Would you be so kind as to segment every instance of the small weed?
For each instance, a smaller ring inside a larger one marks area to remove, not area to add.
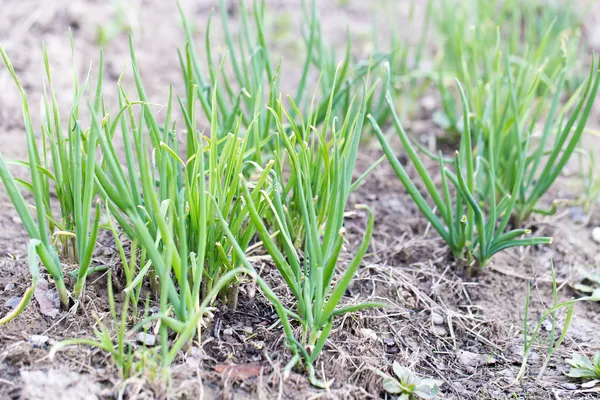
[[[581,386],[585,388],[592,388],[599,384],[600,384],[600,352],[596,352],[592,360],[580,353],[574,353],[571,359],[565,360],[571,367],[569,371],[566,375],[573,378],[577,378],[585,381]]]
[[[438,395],[439,387],[444,381],[427,378],[422,378],[408,368],[401,366],[398,362],[394,361],[392,368],[394,376],[388,374],[378,370],[374,371],[383,378],[383,388],[387,393],[397,395],[399,400],[433,399]]]

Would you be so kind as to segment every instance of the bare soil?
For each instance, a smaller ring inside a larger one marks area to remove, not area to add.
[[[105,274],[91,277],[85,300],[76,312],[62,311],[54,317],[44,314],[39,300],[34,300],[18,319],[0,328],[0,399],[191,398],[249,399],[254,398],[310,398],[353,399],[386,398],[374,369],[388,371],[394,360],[411,367],[423,375],[444,380],[440,396],[449,399],[571,399],[594,398],[594,393],[585,393],[565,377],[566,360],[574,350],[589,353],[600,350],[600,304],[578,304],[567,337],[540,380],[536,378],[546,354],[547,328],[530,358],[524,383],[514,382],[522,361],[524,311],[527,281],[532,281],[531,327],[552,302],[550,259],[554,261],[560,286],[559,297],[564,300],[580,295],[570,287],[577,280],[576,267],[600,267],[600,245],[590,238],[592,228],[600,225],[600,207],[584,215],[578,207],[565,207],[552,217],[534,217],[530,223],[535,234],[554,236],[554,244],[543,248],[509,250],[500,255],[473,280],[462,275],[440,239],[421,216],[389,166],[384,162],[351,197],[351,204],[369,204],[376,213],[376,228],[370,251],[346,297],[348,302],[375,300],[392,304],[387,309],[362,311],[339,319],[316,368],[323,379],[335,379],[328,391],[312,388],[303,374],[294,373],[283,383],[283,367],[289,358],[273,309],[251,284],[244,285],[236,312],[218,305],[201,342],[186,352],[173,366],[168,387],[144,375],[124,382],[105,353],[86,347],[70,348],[49,359],[49,349],[54,342],[67,338],[92,337],[99,320],[110,323]],[[41,42],[47,45],[59,100],[70,100],[72,75],[68,27],[72,28],[81,75],[98,56],[97,29],[116,18],[114,3],[91,1],[0,0],[0,41],[11,58],[30,99],[35,122],[40,120],[39,103],[43,90],[40,77],[43,70]],[[183,47],[183,34],[176,8],[171,1],[127,1],[138,59],[150,100],[161,104],[167,97],[170,83],[178,91],[183,90],[175,48]],[[22,294],[30,282],[25,258],[28,238],[3,188],[0,192],[0,316],[8,310],[6,302]],[[346,26],[350,26],[356,51],[369,51],[372,12],[378,15],[380,34],[385,37],[391,23],[400,24],[407,19],[406,11],[393,18],[367,1],[318,1],[327,41],[343,46]],[[0,150],[6,158],[24,159],[27,154],[19,98],[5,67],[0,67]],[[270,0],[269,34],[277,35],[276,52],[293,72],[297,65],[297,16],[300,1]],[[122,33],[105,45],[108,101],[128,55],[127,35]],[[415,115],[404,123],[416,138],[426,141],[440,130],[432,123],[430,102],[421,101]],[[180,1],[189,16],[194,18],[198,43],[202,43],[206,19],[216,0]],[[566,171],[547,198],[576,199],[580,192],[576,167]],[[348,242],[342,258],[349,261],[367,222],[362,213],[349,213],[347,220]],[[363,171],[382,155],[377,143],[365,137],[356,171]],[[598,6],[586,15],[586,37],[592,47],[600,45],[600,34],[595,23],[600,17]],[[114,263],[115,250],[108,234],[101,237],[102,246],[94,258],[96,265]],[[257,257],[256,267],[282,296],[286,294],[271,266]],[[585,137],[585,147],[600,150],[598,138]],[[130,73],[125,73],[125,83],[132,85]],[[40,344],[34,335],[49,337]],[[599,126],[595,116],[589,125]],[[24,171],[14,170],[24,178]]]

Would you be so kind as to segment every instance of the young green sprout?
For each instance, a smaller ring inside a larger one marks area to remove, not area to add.
[[[364,91],[360,105],[353,105],[342,123],[338,125],[336,118],[325,124],[322,131],[314,131],[309,119],[304,126],[295,125],[293,118],[280,102],[276,110],[271,110],[277,124],[277,135],[283,146],[276,154],[277,164],[284,165],[289,174],[275,173],[271,195],[263,191],[263,200],[269,204],[272,229],[270,230],[259,210],[257,201],[253,196],[246,181],[242,180],[243,198],[248,207],[252,223],[256,228],[264,246],[296,301],[296,310],[286,310],[284,327],[290,326],[293,320],[302,326],[302,335],[297,339],[286,327],[286,339],[294,355],[286,370],[302,361],[307,369],[312,383],[319,386],[324,385],[315,378],[314,364],[325,345],[333,326],[334,317],[378,304],[364,303],[346,307],[339,305],[368,248],[374,225],[373,215],[370,211],[366,231],[354,258],[340,278],[336,280],[335,273],[345,236],[343,225],[344,211],[350,191],[353,171],[368,98],[372,94],[373,88]],[[291,200],[298,206],[304,241],[304,256],[295,248],[293,240],[295,225],[291,224],[287,205]],[[314,188],[316,178],[323,174],[328,177],[327,184],[317,185],[320,194],[328,196],[328,201],[318,209]],[[320,149],[321,156],[334,160],[330,166],[310,162],[315,155],[313,148]],[[283,128],[283,117],[292,125],[290,133]],[[332,146],[327,146],[326,135],[331,135]],[[319,223],[319,215],[323,211],[324,221]],[[314,135],[314,147],[309,139]],[[343,142],[337,138],[347,138]],[[272,237],[276,234],[277,241]]]
[[[31,183],[13,177],[4,160],[0,154],[0,177],[30,237],[41,242],[36,248],[42,262],[54,280],[63,306],[68,307],[69,297],[64,281],[62,266],[54,240],[59,238],[61,243],[60,250],[63,255],[78,264],[74,294],[76,301],[81,297],[92,259],[100,222],[100,206],[96,199],[95,167],[98,129],[94,128],[83,130],[78,119],[79,102],[85,92],[88,80],[80,88],[75,78],[75,91],[67,128],[62,128],[58,105],[52,84],[49,61],[44,47],[43,53],[46,75],[50,88],[50,100],[45,92],[44,103],[45,118],[43,122],[41,150],[36,140],[26,94],[18,79],[7,55],[0,46],[0,54],[22,96],[22,107],[27,141],[28,161],[13,163],[29,168]],[[100,111],[103,71],[103,58],[101,52],[95,96],[94,110]],[[35,221],[24,198],[18,189],[17,183],[31,192],[34,199]],[[52,212],[51,194],[56,194],[61,212],[60,218],[55,218]]]
[[[590,296],[583,297],[562,302],[558,301],[558,291],[554,263],[551,262],[552,279],[553,287],[553,305],[542,314],[534,330],[530,332],[529,325],[529,317],[531,294],[531,281],[527,285],[527,291],[524,314],[524,323],[523,336],[524,340],[523,351],[523,357],[520,370],[515,380],[521,383],[525,376],[528,360],[534,345],[540,334],[546,320],[549,319],[551,324],[550,336],[545,360],[538,374],[538,380],[542,377],[549,363],[551,357],[558,349],[566,337],[571,321],[576,303],[588,301],[600,301],[600,291],[594,293]],[[566,315],[561,330],[561,334],[557,338],[557,331],[558,323],[557,312],[562,309],[566,309]]]
[[[394,128],[409,158],[416,170],[434,204],[430,205],[419,191],[397,158],[394,151],[373,116],[368,116],[385,154],[398,177],[419,209],[450,248],[454,256],[465,261],[469,273],[474,259],[480,267],[485,266],[496,253],[510,247],[538,245],[551,243],[551,238],[518,238],[530,232],[525,229],[517,229],[506,231],[520,185],[527,158],[521,148],[515,158],[521,176],[513,185],[510,195],[506,195],[497,202],[495,189],[489,190],[489,187],[495,188],[495,175],[492,162],[488,163],[474,155],[472,143],[468,103],[462,87],[458,84],[463,106],[463,123],[465,127],[455,160],[445,161],[440,153],[439,159],[442,188],[437,187],[403,128],[395,111],[388,79],[386,102],[392,115]],[[454,164],[455,172],[446,167],[446,164]],[[487,210],[479,204],[489,205]],[[489,181],[489,186],[480,182]],[[450,190],[452,184],[454,191]]]

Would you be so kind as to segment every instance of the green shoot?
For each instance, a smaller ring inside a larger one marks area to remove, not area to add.
[[[362,243],[341,278],[334,284],[334,276],[345,234],[343,227],[344,211],[349,193],[354,165],[368,98],[373,90],[364,93],[358,112],[349,112],[346,121],[339,126],[334,120],[324,125],[324,133],[312,133],[312,126],[296,126],[280,101],[277,110],[271,110],[276,119],[278,136],[284,146],[276,153],[278,169],[283,170],[282,164],[287,160],[285,169],[290,171],[286,181],[283,174],[277,174],[273,183],[273,199],[263,191],[263,199],[268,203],[272,217],[273,231],[277,231],[278,244],[274,239],[263,218],[245,180],[242,181],[244,200],[248,206],[251,219],[265,247],[297,302],[295,311],[288,311],[284,316],[285,320],[292,319],[301,324],[303,333],[300,338],[286,335],[294,356],[286,369],[290,369],[300,361],[304,361],[312,383],[319,386],[324,385],[316,379],[313,365],[323,348],[333,326],[333,317],[376,305],[369,302],[348,307],[339,307],[343,297],[367,250],[373,230],[374,220],[371,211]],[[303,228],[304,257],[293,247],[294,225],[290,220],[288,201],[292,202],[298,207]],[[329,171],[311,163],[316,148],[321,156],[334,160]],[[315,192],[313,187],[317,177],[325,173],[328,178],[328,183]],[[328,201],[319,208],[316,193],[328,196]],[[283,127],[284,116],[293,127],[292,133],[287,133]],[[327,147],[325,136],[330,131],[332,147]],[[321,210],[326,217],[321,228],[318,217]],[[348,138],[343,142],[337,142],[342,137]]]
[[[551,238],[535,238],[517,239],[530,232],[525,229],[516,229],[505,232],[515,201],[515,195],[520,186],[520,178],[512,187],[510,196],[506,195],[497,203],[495,190],[486,190],[486,185],[479,183],[488,180],[493,188],[495,176],[492,162],[488,164],[474,155],[471,134],[468,101],[459,83],[459,89],[463,105],[463,123],[465,128],[454,164],[456,171],[452,172],[445,165],[443,157],[439,157],[442,188],[437,187],[403,128],[395,111],[388,80],[386,103],[392,115],[394,127],[399,138],[433,202],[434,206],[429,205],[398,160],[394,152],[373,116],[368,118],[392,167],[419,209],[450,248],[455,257],[465,260],[470,273],[472,260],[476,260],[479,266],[485,266],[495,253],[511,247],[526,246],[551,243]],[[517,157],[517,164],[524,168],[525,158],[523,154]],[[456,193],[453,201],[450,183],[454,186]],[[489,204],[489,210],[482,208],[480,204]]]
[[[526,370],[528,358],[535,343],[539,335],[544,322],[547,318],[551,318],[552,327],[545,361],[538,375],[538,379],[542,377],[552,355],[558,349],[565,338],[573,315],[574,307],[577,302],[588,301],[600,301],[600,297],[595,294],[590,296],[573,299],[563,302],[559,302],[557,290],[556,277],[553,263],[552,262],[553,294],[553,305],[543,313],[533,332],[529,332],[529,314],[531,294],[531,283],[528,281],[524,319],[524,329],[523,333],[524,341],[524,349],[521,367],[516,380],[522,383]],[[561,334],[557,339],[556,334],[557,322],[557,312],[562,309],[566,309],[566,316],[562,328]]]
[[[564,82],[564,70],[561,74],[551,108],[546,120],[538,146],[528,158],[526,173],[515,208],[518,222],[527,219],[532,212],[550,213],[554,210],[544,211],[536,208],[537,204],[561,173],[578,145],[595,102],[600,84],[600,72],[596,69],[600,66],[594,60],[582,95],[576,92],[559,114],[556,107],[560,101],[561,89]],[[526,133],[527,137],[531,137],[532,133]],[[550,135],[555,134],[552,142]],[[575,104],[572,110],[569,104]],[[546,145],[552,146],[547,150]]]

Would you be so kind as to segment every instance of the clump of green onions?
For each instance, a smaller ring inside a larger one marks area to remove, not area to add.
[[[208,75],[204,72],[192,32],[192,27],[180,5],[180,11],[186,35],[186,49],[179,52],[182,72],[187,89],[185,98],[188,104],[194,96],[198,100],[205,115],[212,116],[211,92],[216,91],[216,102],[218,123],[223,133],[233,131],[239,119],[243,132],[248,135],[248,148],[255,149],[252,160],[263,165],[262,152],[272,153],[275,144],[271,132],[276,127],[272,114],[263,112],[265,103],[271,108],[277,107],[277,97],[281,91],[281,66],[274,63],[271,56],[265,21],[266,1],[252,0],[251,10],[247,9],[245,1],[240,2],[240,23],[237,35],[232,34],[225,0],[220,0],[219,9],[227,51],[220,60],[215,60],[211,38],[211,18],[207,25],[204,50]],[[351,89],[359,84],[372,68],[384,60],[383,55],[371,60],[368,67],[353,68],[351,56],[351,41],[349,37],[343,59],[339,64],[335,56],[322,39],[321,24],[315,0],[310,0],[310,6],[303,1],[303,40],[305,49],[301,75],[296,86],[296,92],[292,97],[298,107],[290,112],[296,118],[314,116],[315,127],[322,124],[330,106],[329,98],[335,93],[332,106],[334,115],[348,108]],[[312,110],[312,100],[306,93],[311,77],[318,77],[322,101]],[[225,75],[229,69],[233,72],[233,77]]]
[[[6,53],[0,46],[0,54],[22,96],[22,106],[28,149],[28,161],[11,162],[29,169],[31,182],[15,178],[0,154],[0,176],[15,207],[30,237],[41,242],[36,248],[42,262],[54,280],[62,304],[66,307],[69,303],[69,295],[64,282],[63,269],[58,250],[69,259],[77,262],[76,281],[74,288],[74,299],[79,299],[84,289],[100,224],[100,205],[96,200],[95,165],[98,133],[95,127],[83,130],[79,118],[79,103],[88,84],[88,78],[80,88],[75,77],[75,91],[69,115],[69,127],[62,128],[59,108],[53,88],[47,53],[44,47],[44,60],[46,75],[50,88],[50,100],[46,91],[44,98],[44,118],[41,130],[42,134],[41,150],[36,140],[26,94]],[[93,109],[99,111],[102,105],[99,100],[102,89],[103,58],[101,54]],[[23,196],[19,191],[18,184],[31,192],[34,199],[35,221]],[[60,207],[60,219],[52,214],[51,194],[56,194]],[[57,238],[62,242],[59,250],[55,244]]]
[[[343,224],[345,207],[352,184],[352,176],[368,98],[372,94],[373,88],[365,91],[359,106],[353,103],[344,120],[338,124],[337,119],[327,120],[322,131],[313,132],[310,118],[302,125],[296,125],[292,116],[279,101],[277,109],[271,109],[277,125],[277,134],[283,145],[276,152],[277,165],[285,164],[289,169],[289,175],[275,174],[272,197],[263,191],[263,198],[269,205],[272,229],[270,230],[245,180],[243,182],[243,199],[248,204],[251,219],[266,249],[296,301],[295,310],[287,310],[282,319],[288,343],[294,355],[287,367],[288,371],[301,360],[304,364],[314,385],[323,385],[316,379],[313,365],[323,348],[333,326],[334,317],[367,307],[379,306],[373,303],[365,303],[344,307],[339,305],[368,248],[373,229],[374,219],[370,210],[366,232],[355,256],[336,284],[334,277],[345,235]],[[304,256],[294,247],[294,224],[290,220],[287,206],[292,200],[298,208],[303,227]],[[302,330],[301,338],[294,337],[290,327],[290,320],[300,323]],[[328,177],[328,185],[317,186],[318,192],[314,191],[315,178],[324,174]],[[319,154],[332,160],[331,164],[314,164],[311,159]],[[328,200],[319,211],[317,207],[320,195],[327,196]],[[291,126],[290,132],[284,128],[284,117]],[[326,216],[321,224],[319,220],[320,210]],[[314,135],[314,142],[308,139]],[[278,241],[272,238],[276,233]],[[330,96],[330,109],[333,100]]]
[[[495,182],[494,162],[489,163],[474,154],[470,127],[471,121],[467,99],[461,86],[459,86],[463,107],[463,123],[465,128],[463,132],[459,150],[454,160],[445,160],[440,153],[439,158],[442,187],[438,188],[403,128],[395,111],[388,79],[388,86],[386,100],[393,118],[393,125],[398,136],[434,204],[430,205],[419,191],[397,158],[395,153],[373,116],[368,116],[384,152],[397,175],[422,213],[449,246],[452,252],[458,259],[464,260],[469,271],[475,259],[479,266],[485,266],[495,253],[510,247],[535,245],[551,243],[551,238],[535,238],[517,239],[530,232],[525,229],[517,229],[506,231],[516,200],[527,161],[526,154],[522,148],[518,148],[519,152],[515,156],[515,162],[520,175],[511,188],[510,193],[505,195],[498,201],[496,197]],[[454,165],[455,172],[449,170],[448,165]],[[515,100],[513,95],[513,111],[516,112]]]

